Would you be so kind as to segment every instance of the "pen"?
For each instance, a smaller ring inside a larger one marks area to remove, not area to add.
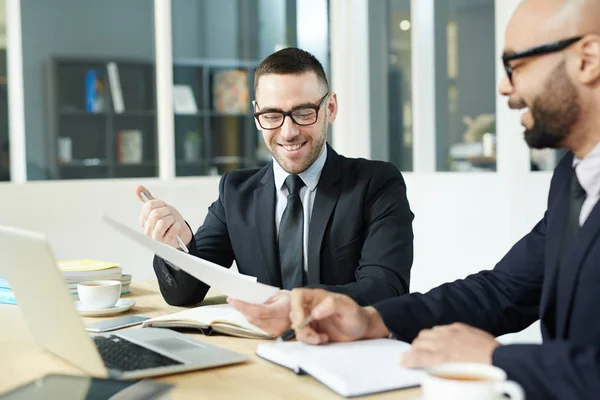
[[[293,327],[285,332],[279,337],[276,340],[277,342],[281,342],[293,339],[294,338],[296,334],[295,329],[302,329],[307,326],[307,325],[313,321],[313,319],[312,315],[308,315],[298,326],[294,327]]]
[[[181,250],[189,254],[189,250],[188,249],[179,236],[176,237],[178,243]],[[145,203],[146,202],[150,201],[150,197],[149,196],[145,191],[141,191],[141,195],[143,199]],[[179,270],[179,268],[170,263],[169,264],[177,270]]]

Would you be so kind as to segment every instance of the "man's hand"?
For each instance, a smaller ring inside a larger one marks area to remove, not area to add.
[[[455,323],[450,325],[438,326],[431,329],[422,330],[412,344],[411,350],[402,356],[402,365],[409,368],[420,368],[448,362],[470,362],[492,364],[492,356],[494,349],[500,345],[493,336],[482,330],[460,323]]]
[[[180,248],[176,238],[179,234],[179,236],[188,248],[191,242],[193,235],[180,213],[174,208],[161,200],[154,199],[149,190],[142,186],[136,186],[136,194],[139,200],[144,201],[141,195],[142,192],[146,192],[151,200],[145,203],[142,208],[139,219],[139,223],[144,229],[145,235],[151,238],[176,248]]]
[[[290,305],[290,292],[286,290],[280,290],[277,294],[270,298],[265,304],[257,305],[247,303],[227,297],[227,302],[243,314],[250,323],[258,327],[273,336],[279,336],[284,332],[290,328],[291,324],[289,319]]]
[[[389,333],[377,311],[371,307],[361,307],[348,296],[329,292],[321,289],[294,289],[292,292],[290,318],[294,326],[298,326],[308,315],[312,315],[314,321],[305,328],[296,329],[296,339],[309,344],[320,344],[330,342],[344,342],[368,338],[376,338],[387,337]]]

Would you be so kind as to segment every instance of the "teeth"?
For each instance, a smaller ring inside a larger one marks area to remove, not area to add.
[[[284,148],[288,151],[293,151],[299,149],[302,145],[300,144],[296,144],[298,145],[283,145]]]

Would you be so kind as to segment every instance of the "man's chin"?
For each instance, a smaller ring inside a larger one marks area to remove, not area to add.
[[[534,130],[526,129],[524,133],[524,138],[528,146],[532,149],[553,149],[560,148],[563,141],[564,137]]]

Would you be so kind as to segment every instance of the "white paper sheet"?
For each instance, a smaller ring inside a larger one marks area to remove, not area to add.
[[[173,264],[208,285],[215,288],[225,295],[252,304],[262,304],[278,292],[279,288],[263,284],[255,281],[256,278],[245,276],[203,259],[190,255],[147,237],[143,234],[107,216],[102,216],[103,221],[116,230],[141,245],[151,250],[160,257]]]
[[[334,343],[318,346],[313,346],[298,342],[268,343],[258,344],[256,355],[298,372],[302,370],[344,397],[352,397],[411,387],[419,385],[424,372],[420,370],[412,370],[401,367],[400,362],[401,355],[410,349],[410,344],[390,339],[373,339],[342,343]]]

